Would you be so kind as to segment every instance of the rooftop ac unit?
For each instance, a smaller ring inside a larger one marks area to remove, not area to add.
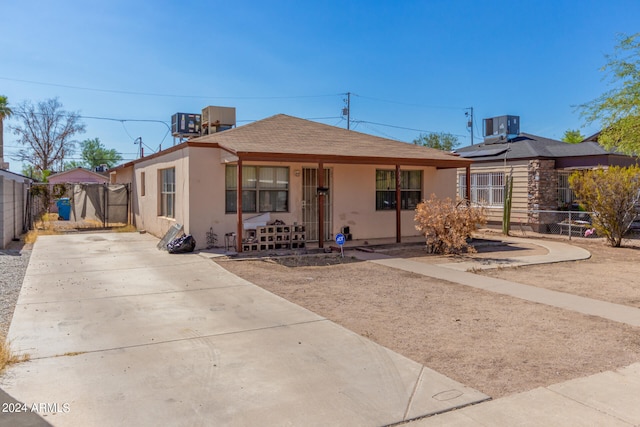
[[[504,139],[511,139],[517,136],[520,132],[519,124],[520,120],[519,116],[505,115],[487,119],[483,119],[483,135],[485,138],[485,143],[495,143],[498,141],[488,142],[493,137],[504,136]]]

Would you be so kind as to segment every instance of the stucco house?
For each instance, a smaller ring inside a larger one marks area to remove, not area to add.
[[[456,168],[467,170],[472,161],[445,152],[347,130],[281,114],[242,126],[194,138],[150,156],[127,163],[110,170],[112,183],[132,183],[133,214],[136,227],[161,237],[175,223],[183,224],[186,233],[193,234],[200,249],[206,245],[208,235],[215,233],[220,239],[228,233],[235,233],[237,249],[243,251],[242,240],[248,237],[245,222],[259,214],[268,214],[270,218],[291,226],[304,227],[307,241],[317,241],[320,247],[347,227],[354,239],[395,238],[399,243],[403,236],[419,236],[414,224],[414,209],[419,202],[433,193],[440,197],[456,197]]]
[[[103,184],[108,183],[109,179],[108,175],[95,172],[85,168],[79,167],[60,172],[55,173],[49,176],[47,181],[49,186],[53,186],[57,184]],[[58,207],[55,200],[52,200],[49,208],[49,212],[56,213],[58,212]],[[72,190],[66,196],[73,197]]]
[[[519,125],[513,128],[518,131],[510,134],[505,131],[495,134],[487,130],[485,124],[485,141],[479,144],[457,149],[456,153],[463,158],[472,160],[470,183],[470,201],[486,206],[489,214],[488,220],[497,222],[502,220],[505,177],[512,173],[513,179],[512,214],[512,222],[529,224],[535,231],[548,232],[548,225],[555,222],[555,216],[538,211],[556,211],[566,209],[575,201],[568,180],[569,175],[576,170],[617,165],[624,166],[634,165],[638,159],[623,154],[607,151],[594,140],[589,139],[577,144],[572,144],[526,133],[519,132]],[[467,170],[458,169],[458,194],[467,194]],[[520,119],[515,116],[504,116],[490,120],[509,118]]]

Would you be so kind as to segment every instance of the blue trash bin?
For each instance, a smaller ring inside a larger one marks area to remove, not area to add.
[[[58,208],[58,213],[60,218],[64,220],[70,220],[70,218],[71,206],[69,198],[62,198],[57,200],[56,204]]]

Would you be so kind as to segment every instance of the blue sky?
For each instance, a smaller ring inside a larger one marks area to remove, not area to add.
[[[118,149],[127,160],[135,157],[134,139],[141,136],[148,152],[174,143],[165,126],[175,112],[199,113],[207,105],[236,106],[239,125],[283,113],[346,128],[341,112],[346,92],[351,92],[351,129],[409,142],[425,131],[449,132],[458,136],[462,147],[471,143],[464,108],[474,107],[476,143],[480,140],[482,119],[507,114],[521,116],[521,131],[559,139],[567,129],[580,128],[585,136],[598,130],[597,125],[585,126],[575,106],[593,99],[609,88],[600,70],[621,33],[632,34],[640,31],[640,1],[516,1],[217,1],[44,1],[14,2],[0,0],[0,91],[14,107],[24,100],[36,102],[57,96],[67,110],[79,112],[82,116],[130,120],[158,120],[146,122],[83,119],[87,131],[76,139],[99,138],[109,148]],[[18,173],[22,165],[9,157],[18,150],[14,135],[5,129],[5,158]]]

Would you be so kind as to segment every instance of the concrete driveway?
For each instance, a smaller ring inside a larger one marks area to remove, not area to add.
[[[13,349],[31,354],[31,361],[10,367],[0,378],[0,387],[12,397],[27,404],[52,425],[189,425],[261,425],[387,425],[486,400],[487,396],[458,383],[231,274],[211,261],[206,254],[171,255],[155,248],[157,238],[135,233],[95,233],[39,237],[34,248],[9,333]]]

